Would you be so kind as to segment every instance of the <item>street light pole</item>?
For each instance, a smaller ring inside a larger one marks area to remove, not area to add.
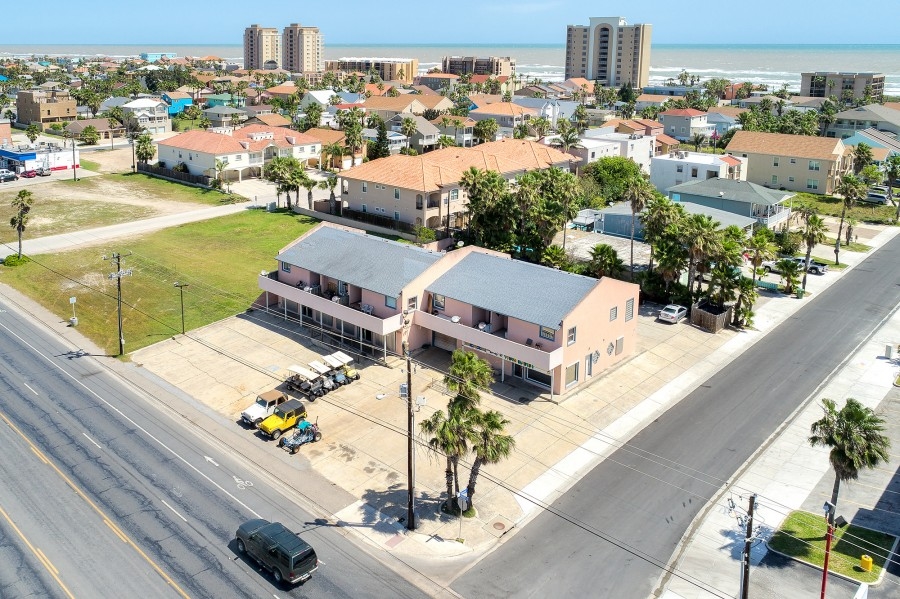
[[[133,134],[129,134],[129,139],[132,151],[133,164],[132,165],[132,173],[136,172],[135,146],[135,142]]]
[[[835,520],[835,515],[836,507],[830,502],[826,502],[823,506],[826,512],[826,521],[827,525],[826,540],[821,588],[821,593],[820,598],[825,599],[828,574],[829,561],[834,530]]]
[[[185,333],[184,306],[183,295],[183,288],[190,285],[187,283],[181,283],[177,281],[174,283],[174,287],[178,288],[180,292],[181,318],[181,330],[183,336]]]

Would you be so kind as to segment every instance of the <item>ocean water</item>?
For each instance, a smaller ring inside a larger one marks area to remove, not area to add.
[[[799,89],[801,72],[821,70],[852,72],[883,72],[886,76],[885,92],[892,95],[900,95],[900,44],[880,45],[694,45],[658,44],[653,46],[651,56],[650,81],[657,84],[676,77],[684,69],[703,78],[720,77],[742,82],[764,83],[776,88],[785,83],[793,89]],[[565,53],[563,45],[348,45],[326,44],[325,55],[327,59],[353,56],[418,58],[421,72],[440,65],[441,57],[447,55],[510,56],[516,59],[518,72],[530,77],[551,81],[563,79]],[[13,45],[0,44],[0,56],[98,56],[121,57],[136,56],[143,52],[174,52],[181,56],[218,56],[230,62],[242,63],[242,47],[238,45]]]

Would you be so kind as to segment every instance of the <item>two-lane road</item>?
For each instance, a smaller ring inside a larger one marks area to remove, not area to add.
[[[896,237],[819,296],[811,298],[802,309],[619,449],[552,505],[553,509],[580,521],[579,527],[546,510],[496,551],[452,584],[453,589],[467,597],[606,597],[644,599],[653,592],[663,571],[696,515],[749,457],[877,326],[897,309],[900,293],[900,237]],[[621,541],[631,547],[627,551],[602,538],[601,533]]]
[[[214,443],[123,384],[92,358],[74,353],[61,340],[20,317],[12,307],[3,305],[0,314],[0,441],[3,451],[0,478],[0,595],[66,597],[128,596],[169,597],[426,597],[423,592],[346,538],[341,529],[314,525],[315,518],[299,508],[258,473],[230,454],[228,448]],[[269,575],[235,552],[233,539],[236,526],[253,516],[282,521],[316,547],[322,565],[310,581],[299,587],[277,587]]]

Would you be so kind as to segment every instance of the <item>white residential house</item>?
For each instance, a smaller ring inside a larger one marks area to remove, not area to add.
[[[406,147],[407,141],[407,137],[395,130],[388,129],[387,132],[388,145],[391,155],[399,154],[400,150]],[[363,139],[367,142],[377,143],[378,131],[379,130],[370,128],[363,128]]]
[[[605,133],[600,130],[588,129],[585,133],[585,139],[617,144],[618,148],[618,155],[632,160],[638,164],[644,173],[650,173],[651,158],[655,155],[656,140],[654,136],[648,135],[621,133]]]
[[[216,160],[227,162],[223,176],[227,179],[239,181],[248,177],[260,177],[264,164],[277,157],[295,157],[304,164],[310,160],[320,160],[322,143],[314,137],[286,128],[258,125],[249,125],[232,132],[217,132],[194,130],[158,142],[158,161],[170,169],[184,163],[188,173],[216,177]]]
[[[747,181],[747,166],[748,159],[729,155],[719,155],[682,151],[675,151],[670,153],[652,157],[649,181],[664,195],[669,188],[683,183],[714,178],[727,179],[738,181]]]
[[[125,114],[132,114],[146,131],[152,134],[158,134],[171,132],[171,122],[168,111],[168,104],[161,99],[145,98],[140,98],[124,104],[123,103],[122,109]]]
[[[578,145],[570,148],[568,152],[582,159],[578,164],[579,168],[583,168],[587,164],[598,160],[604,157],[610,157],[619,156],[621,147],[619,143],[614,141],[607,141],[583,137],[580,140]]]

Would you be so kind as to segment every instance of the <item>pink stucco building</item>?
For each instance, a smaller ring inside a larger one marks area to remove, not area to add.
[[[408,326],[410,348],[430,345],[451,351],[460,347],[477,353],[492,364],[501,378],[516,377],[561,395],[590,381],[592,377],[631,354],[636,345],[638,285],[608,278],[594,279],[512,259],[508,255],[475,246],[440,252],[378,238],[355,229],[322,223],[283,249],[276,258],[279,269],[259,276],[263,304],[269,309],[321,328],[353,349],[379,359],[401,351],[404,327]]]

